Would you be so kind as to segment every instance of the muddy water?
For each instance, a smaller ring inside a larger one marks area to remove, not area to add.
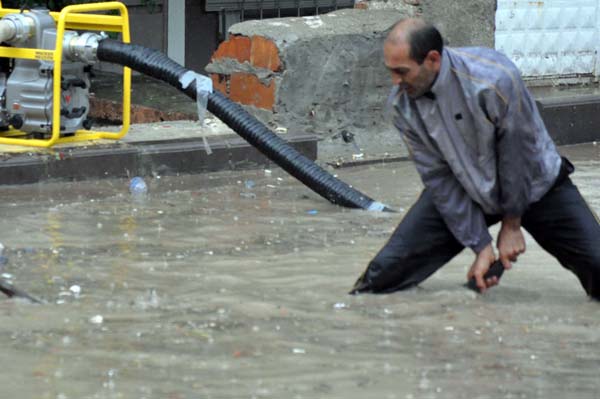
[[[40,306],[0,297],[0,397],[53,399],[92,398],[528,398],[597,398],[600,391],[600,306],[587,300],[575,278],[527,237],[528,250],[513,270],[505,275],[501,285],[480,297],[461,287],[473,256],[465,251],[417,290],[382,296],[348,296],[347,291],[404,214],[377,214],[342,209],[328,204],[276,168],[271,173],[258,171],[147,179],[150,193],[144,198],[133,198],[127,191],[128,180],[111,180],[83,183],[47,183],[31,186],[2,188],[0,231],[8,263],[0,267],[17,285],[47,302]],[[408,208],[421,189],[411,163],[401,163],[337,171],[342,178],[374,197],[403,210]],[[579,169],[575,179],[595,210],[600,210],[600,157],[595,146],[569,150]]]

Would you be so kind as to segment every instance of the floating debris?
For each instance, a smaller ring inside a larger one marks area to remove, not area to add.
[[[143,179],[143,178],[139,177],[135,177],[130,181],[129,190],[132,195],[143,195],[147,193],[148,189],[147,185]]]
[[[77,285],[72,285],[69,289],[70,293],[71,291],[75,297],[78,297],[80,295],[81,291],[81,287]]]

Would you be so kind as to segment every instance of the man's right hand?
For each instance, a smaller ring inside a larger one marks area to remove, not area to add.
[[[521,221],[520,217],[503,217],[501,228],[498,235],[497,245],[499,253],[499,259],[507,270],[511,268],[511,262],[516,262],[518,256],[525,252],[526,248],[525,240],[521,228]]]
[[[490,242],[482,251],[478,253],[467,275],[467,281],[474,277],[476,281],[476,284],[480,291],[482,293],[489,288],[498,284],[499,281],[497,277],[492,277],[485,280],[483,276],[487,273],[491,264],[496,260],[492,244]]]

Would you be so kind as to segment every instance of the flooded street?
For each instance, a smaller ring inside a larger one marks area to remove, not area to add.
[[[0,272],[25,291],[46,301],[42,306],[0,297],[0,360],[4,367],[0,376],[1,398],[71,399],[92,398],[180,399],[213,398],[338,398],[350,399],[493,398],[597,398],[600,391],[600,304],[589,301],[576,279],[527,236],[527,251],[499,285],[482,297],[462,287],[474,255],[466,250],[416,290],[388,295],[348,296],[348,291],[420,192],[422,186],[410,161],[333,171],[365,193],[402,211],[394,215],[344,209],[331,205],[279,169],[149,178],[147,196],[131,196],[126,179],[71,183],[46,183],[2,188],[0,231],[6,262],[0,265]],[[592,145],[565,149],[578,169],[573,179],[596,212],[600,211],[600,147]]]

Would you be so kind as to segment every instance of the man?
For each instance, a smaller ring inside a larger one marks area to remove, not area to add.
[[[587,294],[594,299],[600,299],[600,223],[568,176],[574,169],[568,160],[560,157],[526,88],[517,69],[508,58],[491,49],[479,48],[450,49],[443,46],[443,40],[437,29],[419,19],[406,19],[394,25],[384,44],[384,61],[391,74],[394,86],[390,99],[395,124],[408,147],[425,187],[420,197],[356,283],[351,293],[387,293],[415,286],[427,278],[467,246],[474,251],[475,258],[466,279],[474,278],[481,292],[497,284],[498,277],[483,278],[496,257],[488,229],[490,225],[501,222],[497,243],[498,257],[506,270],[526,250],[521,226],[531,233],[538,243],[578,277]]]

